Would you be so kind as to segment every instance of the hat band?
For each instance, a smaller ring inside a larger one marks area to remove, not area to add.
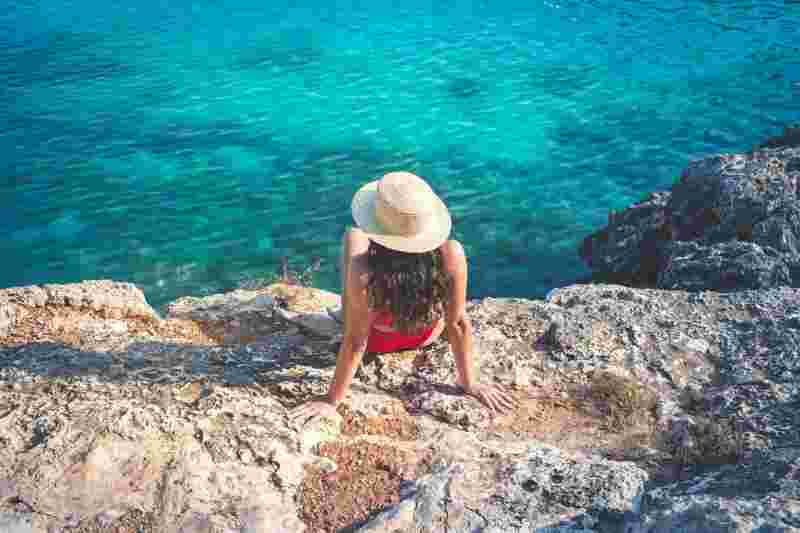
[[[428,227],[431,217],[431,213],[403,213],[394,208],[379,196],[376,198],[375,209],[375,219],[387,234],[406,237],[412,237],[421,233]]]

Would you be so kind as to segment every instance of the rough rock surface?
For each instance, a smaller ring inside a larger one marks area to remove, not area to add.
[[[133,286],[108,282],[0,290],[0,317],[10,317],[0,340],[0,531],[288,532],[505,531],[641,532],[672,531],[794,531],[798,525],[800,358],[800,290],[788,288],[721,293],[636,289],[615,285],[578,285],[555,290],[543,301],[489,298],[467,304],[475,330],[476,366],[482,381],[507,384],[521,403],[515,411],[492,417],[477,401],[455,390],[455,363],[444,339],[423,350],[366,357],[337,419],[299,428],[289,422],[287,410],[326,390],[335,364],[337,341],[284,318],[277,307],[302,317],[335,305],[338,297],[322,291],[284,285],[174,302],[165,320],[156,315]]]
[[[796,141],[798,129],[788,128],[783,136],[772,139],[749,153],[721,155],[690,163],[670,191],[657,193],[619,213],[611,213],[606,227],[584,239],[580,253],[589,266],[602,278],[658,288],[729,291],[784,286],[800,286],[800,148]]]
[[[693,241],[685,242],[672,243],[669,257],[663,270],[658,274],[658,287],[666,289],[705,290],[725,291],[790,286],[792,281],[789,269],[781,253],[770,247],[762,247],[751,242],[742,242],[734,241],[705,246]]]
[[[307,291],[303,287],[277,283],[259,290],[239,290],[200,298],[184,297],[166,306],[168,318],[188,319],[195,321],[224,341],[240,343],[256,341],[260,338],[267,338],[276,331],[286,332],[285,321],[300,327],[290,329],[324,336],[336,334],[340,329],[338,324],[329,317],[326,310],[340,305],[340,296],[323,290]]]
[[[153,320],[158,318],[157,314],[147,303],[142,292],[132,284],[107,281],[91,281],[75,284],[34,286],[8,289],[0,291],[0,337],[9,335],[30,315],[41,310],[54,307],[69,308],[83,312],[99,314],[103,319],[126,319]]]
[[[627,531],[634,533],[664,533],[678,531],[690,533],[734,532],[739,533],[762,531],[800,531],[800,460],[797,453],[788,454],[780,450],[758,458],[749,464],[729,465],[675,484],[650,490],[642,503],[641,512],[630,520]]]
[[[637,514],[647,477],[646,472],[630,463],[607,461],[598,457],[567,456],[554,447],[532,443],[522,453],[510,455],[506,452],[497,458],[466,457],[419,481],[406,489],[407,499],[383,513],[361,530],[366,532],[421,531],[434,533],[483,531],[499,533],[509,531],[537,531],[543,528],[559,528],[565,531],[590,531],[595,528],[620,530],[627,514]]]

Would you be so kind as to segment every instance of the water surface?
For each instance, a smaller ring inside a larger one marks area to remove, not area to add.
[[[588,274],[575,252],[581,238],[604,223],[608,214],[672,183],[689,160],[718,152],[746,150],[800,116],[800,5],[795,1],[662,1],[442,2],[348,2],[174,1],[167,7],[151,0],[95,2],[23,2],[3,2],[0,12],[0,153],[0,286],[106,278],[133,281],[158,305],[182,295],[215,292],[273,273],[285,254],[298,269],[317,256],[324,258],[315,285],[337,288],[336,259],[340,234],[350,222],[349,200],[359,185],[390,170],[407,169],[428,179],[450,207],[470,261],[470,296],[537,296]]]

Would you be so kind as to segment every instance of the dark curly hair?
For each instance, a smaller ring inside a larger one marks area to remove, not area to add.
[[[367,253],[368,268],[370,273],[367,285],[369,304],[372,309],[391,313],[394,319],[393,327],[404,334],[412,333],[433,323],[444,316],[450,293],[451,277],[445,272],[443,258],[439,249],[424,253],[407,253],[389,249],[371,240]]]

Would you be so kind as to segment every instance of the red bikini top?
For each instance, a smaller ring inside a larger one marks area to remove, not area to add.
[[[385,311],[377,311],[376,316],[373,323],[373,327],[377,325],[378,326],[383,326],[390,327],[394,329],[394,318],[391,312]],[[423,333],[433,329],[436,325],[432,325],[420,329],[418,333]]]
[[[390,312],[382,311],[378,311],[374,320],[373,325],[388,326],[390,327],[393,326],[394,320],[393,316]]]

